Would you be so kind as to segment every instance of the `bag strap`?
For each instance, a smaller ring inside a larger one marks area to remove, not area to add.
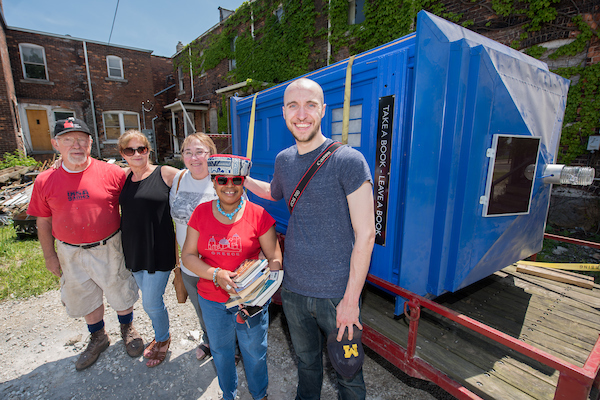
[[[288,207],[291,214],[298,200],[305,189],[307,185],[315,174],[320,168],[330,157],[336,150],[342,146],[342,143],[338,142],[335,142],[330,145],[317,157],[313,163],[305,173],[301,179],[292,193],[293,193],[288,202]]]
[[[179,178],[178,180],[175,194],[177,194],[179,189],[180,184],[183,177],[188,171],[188,169],[184,169],[179,176]]]

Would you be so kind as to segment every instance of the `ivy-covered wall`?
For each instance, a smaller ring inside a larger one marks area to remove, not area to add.
[[[221,104],[225,98],[215,94],[214,90],[239,82],[248,82],[248,87],[256,89],[264,82],[277,84],[382,44],[415,30],[417,12],[424,9],[507,45],[549,62],[557,72],[573,81],[569,94],[559,161],[567,163],[587,153],[586,148],[589,135],[598,134],[600,115],[600,93],[598,89],[600,52],[599,38],[600,4],[595,0],[365,0],[363,9],[365,20],[359,24],[348,24],[349,0],[256,0],[243,3],[234,14],[217,27],[190,44],[174,58],[174,66],[182,66],[185,72],[193,71],[194,77],[195,101],[208,99],[218,104],[220,128],[226,126],[227,113]],[[544,47],[545,43],[551,42],[555,44],[557,40],[567,40],[559,45]],[[235,60],[235,68],[231,68],[231,60]]]

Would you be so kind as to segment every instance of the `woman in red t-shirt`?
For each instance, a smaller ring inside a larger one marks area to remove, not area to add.
[[[275,232],[275,220],[261,207],[242,198],[244,181],[252,164],[248,158],[229,155],[215,155],[208,158],[208,167],[219,200],[199,204],[194,211],[188,224],[187,236],[182,251],[182,260],[186,267],[199,276],[198,287],[198,298],[204,318],[221,389],[225,400],[234,400],[237,390],[237,374],[235,364],[236,336],[241,351],[250,393],[254,399],[264,399],[267,394],[268,379],[266,358],[267,346],[268,306],[263,307],[262,311],[249,318],[235,320],[241,310],[237,307],[227,309],[225,305],[236,286],[232,279],[237,274],[233,271],[246,259],[258,259],[261,249],[268,261],[270,270],[281,269],[282,256]]]

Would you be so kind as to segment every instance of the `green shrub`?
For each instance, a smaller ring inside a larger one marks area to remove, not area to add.
[[[18,166],[36,166],[39,162],[31,157],[27,156],[20,150],[16,150],[12,153],[4,153],[4,157],[0,162],[0,169]]]

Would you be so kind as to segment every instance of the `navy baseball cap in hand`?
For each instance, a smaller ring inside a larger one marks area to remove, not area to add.
[[[327,348],[330,360],[336,371],[345,378],[350,379],[359,371],[363,364],[364,358],[364,351],[361,340],[362,335],[362,331],[354,326],[354,333],[352,341],[348,339],[348,331],[345,330],[342,340],[338,343],[337,338],[338,331],[334,331],[329,334],[327,342]]]

